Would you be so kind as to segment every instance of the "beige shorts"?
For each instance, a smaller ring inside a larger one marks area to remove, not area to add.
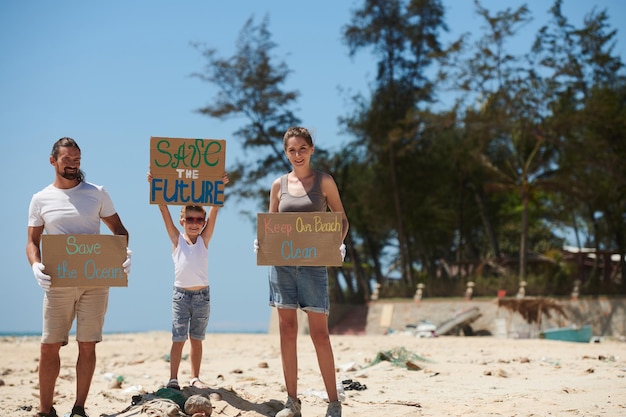
[[[63,346],[68,343],[70,331],[75,318],[76,320],[76,340],[80,342],[98,342],[102,340],[102,331],[108,303],[109,287],[87,288],[71,288],[52,288],[45,292],[43,304],[43,327],[41,343],[48,344],[61,342]]]

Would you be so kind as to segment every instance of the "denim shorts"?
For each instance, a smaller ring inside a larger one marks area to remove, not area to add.
[[[70,330],[76,318],[76,340],[80,342],[100,342],[102,338],[102,332],[108,303],[109,287],[84,288],[72,287],[62,287],[60,288],[52,288],[45,292],[43,304],[43,329],[41,343],[45,344],[61,342],[63,346],[68,344]]]
[[[328,276],[326,266],[271,266],[269,274],[269,287],[270,291],[269,300],[270,305],[278,308],[293,309],[300,308],[305,311],[310,311],[329,315]]]
[[[172,301],[172,341],[179,342],[185,341],[189,337],[196,340],[204,340],[210,313],[210,291],[209,287],[198,290],[187,290],[183,288],[174,287]]]

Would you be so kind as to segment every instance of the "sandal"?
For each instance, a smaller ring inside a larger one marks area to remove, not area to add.
[[[197,377],[193,377],[190,382],[190,386],[203,389],[209,388],[210,387],[203,382]]]
[[[88,417],[84,408],[85,407],[79,406],[74,406],[70,414],[70,417]]]
[[[54,407],[51,407],[51,409],[49,413],[39,412],[37,413],[37,417],[58,417],[58,416]]]
[[[171,380],[167,383],[166,388],[170,388],[172,389],[179,390],[180,392],[181,388],[180,387],[177,379],[169,379]]]

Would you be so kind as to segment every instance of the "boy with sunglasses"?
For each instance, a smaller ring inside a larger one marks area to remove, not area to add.
[[[190,354],[192,377],[189,385],[198,388],[209,388],[199,378],[203,347],[202,343],[205,337],[210,311],[210,291],[208,275],[208,245],[213,233],[219,208],[218,206],[211,206],[207,219],[205,210],[202,206],[192,205],[182,206],[179,222],[183,229],[182,234],[173,222],[167,205],[158,205],[173,248],[172,256],[174,264],[175,278],[172,302],[172,344],[170,354],[170,380],[165,387],[181,390],[178,380],[178,373],[185,341],[190,338]],[[224,184],[228,184],[228,176],[224,172],[223,179]],[[148,173],[148,182],[152,176]]]

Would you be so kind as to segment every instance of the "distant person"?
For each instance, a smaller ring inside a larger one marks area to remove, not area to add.
[[[210,291],[208,271],[208,246],[214,230],[219,208],[218,206],[211,206],[206,220],[206,210],[202,206],[192,205],[182,206],[179,222],[183,229],[182,234],[174,224],[167,205],[158,205],[173,249],[172,255],[175,275],[172,302],[172,343],[170,353],[170,379],[165,387],[180,390],[181,388],[178,379],[178,373],[185,341],[189,338],[192,377],[189,385],[198,388],[209,388],[199,377],[203,351],[203,346],[210,313]],[[228,175],[224,172],[223,179],[224,185],[229,182]],[[152,182],[152,175],[148,173],[148,181]]]
[[[128,232],[122,223],[106,190],[101,186],[86,182],[84,174],[81,170],[81,150],[73,139],[64,136],[53,145],[50,160],[55,172],[54,182],[32,196],[29,208],[28,229],[26,253],[38,284],[44,289],[43,312],[43,326],[39,365],[40,417],[58,417],[53,405],[56,380],[60,371],[60,348],[68,344],[70,328],[76,318],[76,337],[79,352],[76,367],[76,397],[70,417],[87,417],[85,406],[96,364],[96,344],[102,340],[103,325],[108,303],[109,287],[80,288],[76,287],[51,287],[51,277],[43,272],[45,267],[41,262],[40,242],[43,232],[53,235],[64,234],[99,234],[101,221],[116,235],[128,236]],[[132,252],[127,249],[127,257],[122,266],[126,274],[130,273]]]
[[[291,417],[300,415],[301,404],[297,396],[298,364],[297,359],[297,336],[298,332],[297,309],[300,308],[307,313],[311,338],[315,348],[322,377],[328,396],[329,404],[325,417],[341,417],[341,406],[337,392],[334,357],[330,340],[328,325],[329,304],[327,268],[323,266],[271,266],[269,280],[270,294],[270,305],[276,307],[278,313],[282,364],[288,397],[283,409],[277,413],[275,417]],[[269,212],[325,212],[329,207],[331,211],[342,213],[342,240],[347,234],[349,223],[335,181],[329,174],[313,169],[310,164],[311,157],[314,152],[313,140],[308,130],[302,127],[290,127],[283,136],[285,154],[292,166],[292,171],[276,179],[272,184],[270,192]],[[343,259],[345,255],[345,244],[339,247]],[[255,241],[255,252],[259,243]]]

